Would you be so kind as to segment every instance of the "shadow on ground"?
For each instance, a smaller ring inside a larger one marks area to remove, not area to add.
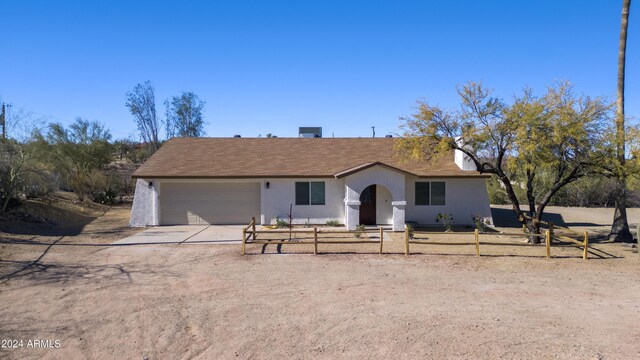
[[[123,264],[105,265],[100,265],[76,263],[66,264],[53,261],[45,261],[44,258],[54,246],[61,246],[60,241],[64,239],[64,235],[57,239],[49,244],[39,243],[43,245],[48,245],[44,250],[36,259],[23,261],[0,259],[0,283],[5,283],[11,280],[26,279],[37,282],[38,284],[57,283],[64,283],[83,280],[93,281],[102,280],[112,280],[120,282],[132,282],[131,273],[148,273],[158,274],[165,276],[177,276],[165,269],[157,269],[157,268],[142,270],[139,269],[133,270],[126,268]],[[89,246],[105,246],[98,244],[85,244]],[[34,246],[37,242],[28,239],[25,243],[33,242]],[[68,244],[71,246],[79,246],[76,244]]]
[[[65,209],[60,208],[56,208],[55,218],[47,218],[18,211],[14,213],[6,214],[0,221],[0,231],[5,233],[19,235],[59,236],[75,236],[80,234],[86,225],[95,220],[97,216],[89,216]]]
[[[492,207],[491,209],[494,225],[498,227],[506,227],[521,228],[522,226],[517,219],[513,210],[509,209],[498,208]],[[549,212],[544,212],[542,219],[545,221],[553,223],[553,224],[565,227],[585,227],[606,226],[606,224],[599,224],[588,222],[566,222],[561,214]]]

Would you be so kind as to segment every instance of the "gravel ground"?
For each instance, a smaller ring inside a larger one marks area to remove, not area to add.
[[[377,254],[377,245],[322,245],[321,254],[314,257],[312,245],[284,246],[280,255],[273,247],[248,246],[246,256],[240,256],[239,245],[191,245],[105,246],[138,230],[126,228],[129,209],[122,207],[94,214],[78,234],[51,236],[0,232],[0,340],[23,340],[22,348],[0,348],[0,358],[203,358],[479,358],[640,359],[640,259],[633,248],[594,239],[592,259],[583,262],[579,248],[552,248],[553,259],[544,259],[544,247],[484,247],[480,258],[474,256],[473,246],[412,246],[412,256],[403,256],[402,234],[393,234],[385,244],[385,255]],[[572,209],[554,208],[549,210],[564,221],[598,234],[610,220],[609,213],[600,209]],[[28,341],[37,339],[46,345],[61,345],[57,348],[28,348]],[[445,235],[446,240],[470,241],[470,234]],[[496,237],[497,241],[522,241]]]

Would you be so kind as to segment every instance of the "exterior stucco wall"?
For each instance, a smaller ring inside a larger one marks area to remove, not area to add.
[[[392,201],[393,201],[391,193],[386,187],[377,184],[376,189],[376,220],[378,224],[393,224],[393,212]]]
[[[493,224],[490,208],[485,178],[439,178],[419,179],[415,177],[407,176],[406,181],[406,198],[407,202],[406,211],[406,220],[415,222],[426,225],[436,225],[435,219],[438,213],[447,213],[452,215],[454,220],[454,225],[473,225],[472,216],[479,215],[487,219]],[[446,183],[445,188],[445,205],[438,206],[430,205],[415,205],[415,181],[442,181]]]
[[[180,180],[186,182],[261,182],[261,224],[273,224],[276,216],[286,219],[289,208],[289,204],[293,204],[294,224],[304,224],[307,220],[312,224],[323,224],[330,220],[336,220],[353,230],[359,223],[360,192],[369,185],[377,184],[377,222],[381,224],[392,224],[395,231],[402,231],[405,221],[415,221],[421,224],[434,225],[437,214],[445,212],[453,215],[455,224],[461,225],[472,224],[471,215],[480,215],[492,221],[487,191],[484,178],[445,178],[421,179],[421,181],[442,181],[446,183],[445,206],[415,206],[415,182],[417,178],[383,167],[377,166],[340,179],[327,178],[291,179],[274,178],[270,179]],[[131,213],[130,226],[137,227],[158,225],[160,217],[159,201],[162,191],[162,180],[154,179],[137,179],[134,199]],[[325,205],[295,205],[295,181],[325,181]],[[265,187],[269,181],[269,190]]]
[[[131,213],[129,226],[134,227],[141,227],[158,225],[159,218],[158,193],[158,189],[159,183],[150,179],[137,179]],[[149,187],[149,182],[153,183],[151,187]]]
[[[377,204],[376,215],[383,215],[388,218],[389,207],[385,208],[383,213],[381,200],[387,200],[386,204],[391,203],[391,222],[394,231],[400,231],[403,229],[405,220],[404,216],[405,212],[404,206],[405,194],[405,174],[382,166],[375,166],[350,175],[345,178],[345,223],[348,230],[354,230],[359,223],[359,217],[360,193],[367,187],[374,184],[383,186],[388,191],[388,195],[381,199],[376,199]],[[388,223],[382,218],[377,218],[377,223]]]
[[[312,224],[324,224],[330,220],[336,220],[342,224],[344,221],[344,182],[342,179],[326,178],[305,178],[287,179],[278,178],[274,179],[264,179],[262,189],[262,224],[274,224],[276,216],[286,220],[290,205],[292,204],[293,224],[303,224],[307,221]],[[295,205],[295,182],[320,181],[325,182],[325,205]],[[269,182],[269,189],[266,189],[266,182]]]
[[[359,201],[361,192],[367,187],[374,184],[381,185],[387,188],[390,192],[393,200],[404,200],[405,194],[404,186],[405,188],[404,174],[397,171],[380,166],[376,166],[353,174],[346,177],[345,182],[347,194],[347,200],[354,201]]]

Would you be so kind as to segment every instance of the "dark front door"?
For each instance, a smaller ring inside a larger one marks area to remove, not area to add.
[[[361,205],[360,206],[360,224],[367,225],[376,225],[376,185],[371,185],[366,188],[362,191],[360,198]]]

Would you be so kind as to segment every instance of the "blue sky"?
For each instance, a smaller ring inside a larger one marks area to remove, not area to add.
[[[207,136],[255,136],[273,133],[282,136],[296,136],[298,126],[323,126],[325,136],[371,136],[371,125],[379,136],[398,131],[399,116],[411,114],[419,97],[445,107],[457,107],[456,86],[471,80],[483,82],[507,100],[527,85],[542,94],[546,86],[559,79],[573,82],[578,92],[615,99],[618,34],[622,1],[585,0],[525,1],[187,1],[5,1],[1,3],[3,37],[0,47],[0,99],[21,108],[50,116],[49,120],[67,123],[79,116],[105,123],[116,138],[136,136],[135,125],[125,106],[125,93],[137,83],[150,79],[156,87],[158,114],[164,114],[164,99],[191,90],[206,101]],[[640,12],[632,4],[627,55],[627,115],[640,118]]]

